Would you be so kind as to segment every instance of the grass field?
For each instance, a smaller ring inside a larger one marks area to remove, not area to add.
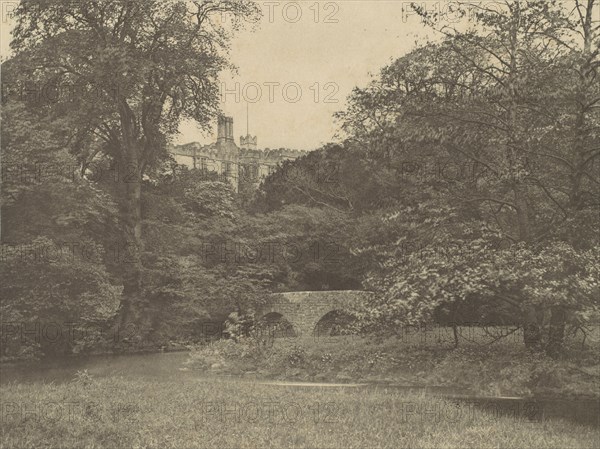
[[[600,440],[600,430],[559,421],[547,422],[530,422],[521,414],[503,417],[476,409],[425,396],[384,389],[320,388],[303,388],[256,384],[251,382],[200,378],[185,376],[181,379],[141,380],[122,377],[89,378],[83,375],[78,381],[61,384],[6,384],[0,390],[2,399],[1,448],[151,448],[329,448],[333,449],[384,448],[597,448]]]
[[[331,382],[380,381],[406,385],[444,385],[467,388],[489,395],[548,393],[575,396],[598,395],[599,354],[593,347],[582,348],[579,342],[570,342],[570,349],[561,361],[526,352],[517,340],[507,339],[491,345],[482,344],[482,333],[473,342],[463,341],[458,351],[440,339],[412,335],[411,340],[378,340],[349,337],[299,338],[276,339],[261,344],[223,340],[183,353],[94,358],[48,371],[39,365],[27,375],[27,367],[4,371],[4,380],[0,387],[0,448],[252,448],[327,448],[331,449],[388,448],[599,448],[600,429],[560,420],[539,420],[519,408],[507,415],[471,404],[383,386],[370,388],[267,385],[260,383],[266,379]]]

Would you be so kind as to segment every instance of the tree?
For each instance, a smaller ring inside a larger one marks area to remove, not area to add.
[[[555,336],[548,340],[558,342],[568,309],[570,314],[597,309],[597,304],[581,295],[571,296],[567,288],[544,301],[528,287],[528,263],[507,264],[516,253],[528,261],[546,262],[545,271],[567,280],[573,271],[553,269],[559,253],[581,264],[574,272],[585,273],[589,251],[598,246],[597,228],[591,215],[598,212],[598,188],[591,166],[598,153],[594,143],[597,129],[593,111],[597,102],[597,85],[586,82],[593,78],[594,50],[581,59],[576,43],[569,49],[576,28],[568,14],[579,15],[579,24],[595,30],[587,15],[594,3],[566,12],[558,2],[505,1],[501,10],[474,4],[476,26],[456,29],[421,11],[423,16],[443,34],[443,41],[418,48],[382,70],[380,77],[365,89],[355,89],[348,109],[339,115],[350,138],[364,147],[364,151],[391,167],[396,165],[398,178],[407,176],[423,186],[428,195],[407,195],[417,200],[417,207],[399,209],[384,216],[384,234],[397,236],[391,247],[381,249],[380,277],[386,311],[393,302],[409,305],[406,295],[416,300],[408,308],[429,314],[437,306],[457,300],[471,301],[474,293],[487,295],[492,286],[496,298],[514,310],[515,316],[523,317],[526,345],[540,347],[545,314],[550,310]],[[433,243],[444,248],[456,243],[470,250],[444,265],[433,254],[394,261],[407,239]],[[568,212],[574,177],[583,180],[584,200],[577,220]],[[446,180],[442,169],[449,161],[464,165],[467,170],[457,180]],[[488,263],[488,251],[507,263],[502,270],[483,272],[480,267]],[[443,267],[467,267],[474,278],[461,280]],[[572,161],[574,137],[584,143],[582,164]],[[506,291],[499,287],[506,276],[519,278]],[[433,275],[423,277],[424,285],[418,286],[420,269]],[[581,62],[588,60],[585,77],[579,76]],[[432,162],[434,170],[419,171],[418,167]],[[378,245],[366,245],[362,252],[374,252]],[[582,116],[586,118],[586,127],[574,126]],[[577,78],[586,81],[572,92],[570,86],[578,86]],[[420,222],[404,214],[420,214]],[[577,258],[570,255],[573,250],[582,251]],[[554,302],[562,293],[563,305]],[[520,251],[505,248],[508,242]],[[466,285],[457,289],[459,281]]]
[[[299,204],[319,208],[325,208],[339,213],[358,214],[368,210],[374,210],[392,201],[397,194],[388,178],[389,174],[382,170],[378,160],[375,164],[368,160],[361,148],[349,141],[347,145],[329,144],[292,161],[286,161],[273,173],[267,177],[259,187],[252,209],[256,211],[269,211],[280,210],[288,205]]]
[[[75,158],[60,144],[68,130],[65,122],[53,120],[19,102],[9,101],[3,102],[2,113],[2,236],[0,272],[0,312],[3,322],[2,357],[47,356],[53,354],[64,354],[103,343],[89,333],[92,327],[102,333],[118,308],[122,287],[106,268],[107,261],[114,258],[109,242],[104,241],[106,234],[116,226],[116,206],[109,195],[93,186],[80,175]]]
[[[511,234],[519,241],[537,245],[562,227],[570,212],[584,210],[584,222],[592,217],[585,212],[597,206],[598,190],[592,183],[598,183],[598,178],[590,174],[594,159],[600,154],[592,143],[598,132],[598,120],[592,116],[600,97],[597,83],[592,82],[598,63],[599,24],[593,21],[594,0],[576,1],[574,10],[568,10],[559,2],[523,1],[503,1],[500,10],[476,6],[475,21],[482,30],[459,31],[455,28],[443,26],[439,30],[448,37],[453,52],[484,81],[484,88],[491,88],[499,95],[485,96],[496,108],[486,108],[476,123],[494,129],[506,151],[499,167],[497,158],[493,168],[504,175],[513,198],[485,195],[482,201],[506,205],[514,211],[516,230]],[[540,307],[531,307],[526,311],[529,321],[525,334],[526,344],[539,346]],[[562,341],[566,315],[564,307],[556,304],[552,307],[551,330],[555,335],[552,342]],[[474,121],[473,110],[463,109],[459,115],[454,109],[445,114],[453,122]],[[581,190],[592,182],[591,196],[584,200]],[[468,49],[482,50],[484,54],[474,59]],[[568,171],[556,166],[556,161],[567,162]],[[565,178],[569,180],[566,193],[563,189]],[[536,210],[533,205],[540,203],[546,206]],[[577,32],[583,39],[577,43]],[[545,111],[558,111],[556,115]],[[493,159],[486,157],[487,164]],[[477,108],[480,115],[483,108]]]
[[[553,233],[569,243],[578,250],[583,252],[598,245],[597,232],[597,214],[600,197],[600,177],[596,166],[600,160],[600,148],[597,143],[600,132],[600,86],[597,78],[600,65],[600,22],[593,17],[599,5],[597,0],[576,0],[573,9],[560,17],[561,35],[548,35],[564,56],[554,68],[554,82],[547,76],[545,80],[550,87],[542,90],[548,94],[546,100],[539,102],[551,112],[553,126],[537,136],[543,145],[535,153],[537,164],[544,165],[548,174],[542,181],[557,194],[552,198],[563,213]],[[566,318],[573,307],[568,304],[557,303],[553,306],[550,327],[550,351],[558,354],[564,335]]]
[[[20,83],[54,87],[61,92],[67,91],[75,94],[43,106],[47,112],[68,120],[73,128],[71,147],[85,168],[97,154],[108,154],[119,175],[118,186],[123,246],[129,251],[128,263],[122,266],[124,290],[120,315],[121,322],[140,320],[144,307],[141,295],[143,239],[141,221],[141,198],[142,178],[147,168],[166,155],[166,142],[176,132],[181,118],[192,118],[204,129],[217,113],[217,77],[220,71],[228,66],[225,54],[231,32],[216,20],[219,14],[228,13],[235,19],[233,30],[239,26],[242,18],[257,15],[257,8],[252,2],[228,0],[202,1],[166,0],[103,0],[84,2],[74,2],[66,0],[23,0],[15,12],[17,23],[11,45],[15,52],[13,72]]]

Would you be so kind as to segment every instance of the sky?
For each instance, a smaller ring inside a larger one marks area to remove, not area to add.
[[[250,23],[241,31],[237,33],[231,43],[231,60],[238,69],[237,73],[225,72],[221,74],[221,107],[224,113],[234,118],[234,134],[237,144],[241,135],[245,135],[248,121],[250,134],[258,136],[258,148],[287,148],[311,150],[334,140],[338,126],[332,117],[334,112],[344,109],[347,97],[354,86],[365,86],[373,74],[377,74],[383,66],[406,53],[419,42],[432,37],[432,32],[422,25],[419,18],[410,10],[410,1],[390,0],[300,1],[296,2],[261,0],[257,2],[263,13],[261,22],[254,26]],[[10,31],[14,25],[9,13],[17,2],[0,0],[2,8],[0,53],[3,58],[9,56]],[[209,143],[216,139],[216,124],[212,134],[203,134],[193,122],[184,122],[174,143],[186,143],[194,141]],[[439,2],[427,2],[430,8],[438,8]]]

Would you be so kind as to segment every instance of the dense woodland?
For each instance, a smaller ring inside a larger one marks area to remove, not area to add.
[[[0,308],[3,323],[67,322],[96,330],[135,323],[136,331],[126,344],[160,347],[171,341],[193,341],[201,336],[202,323],[225,320],[232,312],[251,320],[255,308],[273,291],[364,289],[375,292],[372,301],[356,312],[361,332],[393,334],[407,324],[473,322],[521,325],[526,346],[559,355],[566,329],[598,324],[600,259],[599,225],[600,197],[600,26],[596,18],[597,0],[577,0],[569,10],[561,1],[507,1],[501,9],[471,9],[470,25],[457,28],[421,10],[426,26],[436,29],[438,39],[420,45],[381,69],[368,86],[354,88],[346,108],[336,115],[342,138],[292,162],[285,162],[254,191],[237,196],[219,177],[196,170],[176,169],[167,149],[182,119],[193,119],[207,130],[218,115],[218,75],[229,66],[226,52],[237,27],[223,28],[212,16],[225,10],[242,23],[259,11],[248,1],[104,0],[89,2],[30,0],[20,2],[12,45],[14,56],[2,64],[2,254]],[[58,345],[41,338],[24,345],[20,334],[3,344],[3,357],[19,357],[115,348],[114,342],[88,331],[85,338]]]

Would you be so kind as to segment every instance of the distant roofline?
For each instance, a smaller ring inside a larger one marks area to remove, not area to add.
[[[276,148],[268,148],[270,147],[252,149],[242,148],[235,144],[240,152],[263,152],[261,153],[269,152],[287,152],[299,154],[304,154],[314,150],[305,150],[282,147]],[[216,142],[208,144],[202,144],[199,142],[191,142],[184,144],[177,144],[179,145],[171,144],[169,146],[169,150],[171,153],[178,148],[186,148],[192,146],[200,149],[207,148],[211,148],[217,149]]]

